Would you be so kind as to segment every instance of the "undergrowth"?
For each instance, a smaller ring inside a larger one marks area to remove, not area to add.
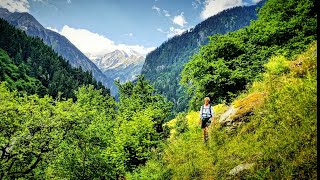
[[[233,103],[235,107],[246,107],[241,111],[237,111],[236,117],[246,117],[246,123],[231,132],[217,122],[213,123],[209,129],[210,138],[207,144],[203,144],[201,130],[198,126],[199,112],[191,112],[184,116],[180,115],[169,123],[173,133],[164,146],[163,151],[154,154],[154,158],[132,173],[127,175],[127,179],[317,179],[317,139],[316,134],[317,92],[317,80],[316,43],[313,43],[307,51],[290,61],[282,56],[273,56],[265,66],[266,70],[261,80],[253,83],[251,87]],[[230,171],[240,164],[252,164],[251,168],[239,172],[231,176]],[[219,105],[214,107],[216,113],[219,117],[228,107],[224,105]]]

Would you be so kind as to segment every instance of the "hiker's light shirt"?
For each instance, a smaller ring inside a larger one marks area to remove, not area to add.
[[[205,105],[201,106],[200,113],[200,118],[209,118],[210,117],[210,113],[209,104],[207,106]],[[215,116],[214,115],[213,107],[211,105],[211,117]]]

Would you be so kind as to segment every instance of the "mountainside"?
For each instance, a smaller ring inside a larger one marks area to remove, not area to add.
[[[136,79],[137,78],[136,76],[140,74],[144,61],[145,57],[137,52],[133,52],[129,54],[124,51],[120,50],[116,50],[114,51],[106,54],[100,57],[93,57],[91,58],[89,54],[88,56],[107,77],[109,77],[113,79],[119,79],[121,83],[122,82],[132,81]]]
[[[52,48],[45,44],[41,39],[29,36],[23,31],[11,25],[6,21],[0,18],[0,81],[6,81],[8,87],[12,90],[16,90],[20,92],[25,92],[28,94],[36,94],[42,97],[48,95],[54,98],[60,99],[63,98],[73,98],[75,101],[75,92],[80,86],[92,84],[96,89],[101,89],[104,95],[111,93],[110,91],[93,77],[91,72],[88,71],[84,72],[81,67],[73,67],[62,57],[57,54]]]
[[[174,111],[179,112],[184,110],[187,106],[188,99],[184,92],[184,88],[179,85],[180,78],[180,74],[183,68],[183,65],[190,60],[190,56],[198,52],[201,46],[207,44],[209,40],[208,36],[216,34],[224,34],[228,32],[234,31],[250,24],[250,21],[257,18],[257,10],[255,9],[262,7],[265,1],[262,1],[256,5],[252,6],[237,7],[229,9],[209,18],[197,25],[192,29],[187,31],[180,35],[174,37],[165,42],[147,55],[142,69],[142,73],[155,87],[158,91],[170,100],[174,102]]]
[[[188,112],[178,113],[171,119],[173,103],[155,91],[142,74],[133,82],[129,81],[122,84],[115,82],[119,90],[117,103],[102,83],[96,81],[88,71],[83,72],[81,68],[74,68],[61,56],[39,38],[27,36],[25,32],[17,28],[0,18],[0,179],[124,179],[129,180],[224,179],[318,179],[317,103],[317,15],[316,0],[268,0],[259,11],[257,18],[247,26],[226,34],[216,34],[185,64],[181,73],[181,85],[187,89],[190,96]],[[206,95],[210,98],[214,113],[210,124],[205,129],[200,126],[199,110]],[[114,60],[112,67],[122,61]]]
[[[250,25],[235,31],[222,35],[215,35],[210,37],[210,42],[202,47],[199,52],[193,56],[189,62],[185,64],[181,74],[181,79],[180,83],[186,88],[188,93],[191,97],[189,103],[189,110],[198,110],[198,108],[203,102],[203,97],[207,96],[214,101],[210,102],[216,104],[225,102],[230,103],[238,95],[255,81],[262,78],[261,75],[265,70],[264,64],[272,57],[281,54],[290,59],[296,54],[300,53],[306,49],[306,45],[317,39],[316,23],[317,15],[314,6],[314,0],[302,1],[296,1],[292,0],[289,2],[283,0],[276,5],[275,0],[268,0],[258,13],[258,20],[252,21]]]
[[[178,113],[176,118],[167,123],[167,128],[170,133],[170,138],[160,150],[155,152],[153,156],[144,165],[128,175],[125,179],[292,179],[317,179],[317,45],[317,12],[315,0],[268,0],[258,13],[258,19],[250,23],[250,25],[228,34],[211,36],[209,43],[201,48],[184,67],[181,76],[181,83],[185,86],[192,97],[189,103],[189,113]],[[206,96],[213,100],[214,118],[208,128],[209,140],[206,131],[199,128],[199,110]]]
[[[255,86],[249,88],[247,92],[235,100],[231,105],[221,104],[214,106],[215,119],[209,127],[209,139],[205,144],[203,140],[203,134],[198,127],[199,111],[192,111],[187,114],[180,114],[174,119],[166,124],[170,130],[170,137],[160,152],[158,151],[145,164],[132,173],[127,175],[126,179],[256,179],[317,179],[317,62],[316,43],[313,43],[308,50],[300,55],[294,61],[286,59],[282,55],[273,58],[266,65],[267,70],[264,74],[263,79],[255,82]]]
[[[112,93],[114,89],[113,81],[114,80],[104,75],[94,63],[92,62],[78,49],[65,37],[53,31],[49,30],[45,28],[31,15],[27,13],[22,13],[16,12],[12,13],[5,9],[0,7],[0,17],[8,21],[9,23],[26,32],[26,34],[32,36],[41,38],[45,44],[51,46],[54,50],[56,52],[67,60],[68,60],[70,64],[74,67],[80,67],[86,71],[91,71],[96,80],[101,82],[111,90]]]

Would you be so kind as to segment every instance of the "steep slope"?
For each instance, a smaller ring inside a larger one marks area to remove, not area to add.
[[[209,18],[196,26],[192,29],[187,31],[180,35],[172,38],[165,42],[160,46],[146,56],[145,64],[143,65],[142,72],[149,81],[154,84],[156,89],[170,100],[174,102],[174,110],[178,112],[182,111],[186,108],[188,99],[185,94],[183,89],[179,84],[180,79],[179,75],[183,68],[183,65],[190,60],[190,56],[198,52],[201,46],[208,43],[208,36],[216,34],[224,34],[228,32],[234,31],[250,24],[250,21],[257,18],[257,13],[256,9],[261,7],[266,1],[262,1],[256,5],[252,6],[237,7],[229,9]]]
[[[27,13],[22,13],[16,12],[12,13],[5,9],[0,7],[0,18],[7,20],[11,24],[22,30],[24,30],[28,35],[41,38],[45,44],[50,46],[60,55],[70,62],[73,67],[80,67],[86,71],[91,71],[96,80],[102,82],[106,86],[113,92],[114,87],[113,83],[113,79],[107,77],[100,71],[96,65],[92,62],[78,49],[65,37],[53,31],[46,29],[31,15]]]
[[[134,80],[138,77],[135,77],[141,73],[141,70],[144,63],[144,58],[145,57],[137,52],[133,52],[129,54],[124,51],[120,50],[116,50],[114,51],[106,54],[100,57],[98,57],[90,58],[89,54],[88,56],[97,66],[106,76],[111,78],[114,79],[119,79],[121,83]]]
[[[25,91],[29,94],[37,94],[41,96],[49,95],[55,98],[75,98],[75,91],[81,86],[91,84],[97,89],[102,89],[103,94],[109,94],[109,89],[106,89],[101,82],[97,82],[93,77],[91,72],[84,72],[80,67],[76,68],[71,66],[64,58],[60,56],[50,47],[44,44],[42,40],[38,38],[27,36],[25,32],[20,30],[11,25],[6,21],[0,18],[0,50],[1,54],[0,59],[1,59],[0,68],[0,81],[6,81],[11,90]]]
[[[258,13],[258,20],[252,21],[250,25],[236,31],[223,35],[215,35],[210,38],[210,42],[201,48],[198,54],[195,54],[189,62],[185,64],[181,76],[181,84],[188,89],[188,92],[192,97],[189,102],[189,109],[196,110],[203,102],[203,97],[208,96],[215,104],[225,102],[229,103],[252,83],[257,79],[261,78],[261,74],[265,71],[264,65],[270,57],[281,53],[288,58],[293,58],[294,55],[305,50],[308,44],[317,39],[317,16],[314,4],[314,0],[296,1],[295,0],[285,1],[268,0]]]
[[[24,74],[22,66],[19,66],[15,65],[13,61],[9,58],[7,54],[4,50],[0,48],[0,82],[5,81],[7,82],[7,87],[12,90],[17,90],[19,91],[28,90],[28,93],[32,94],[36,93],[38,88],[42,86],[41,85],[40,81],[35,78],[28,76],[25,72]]]
[[[126,179],[149,179],[151,173],[153,179],[317,179],[317,47],[315,42],[303,53],[293,60],[288,60],[282,55],[274,57],[265,65],[266,71],[260,81],[256,81],[248,91],[240,96],[229,106],[222,104],[214,106],[216,120],[209,128],[209,139],[207,143],[203,144],[203,136],[198,124],[199,112],[192,111],[187,114],[181,114],[166,124],[170,129],[170,137],[161,152],[156,152],[153,158],[146,162],[146,166],[141,166],[132,173],[128,173]]]

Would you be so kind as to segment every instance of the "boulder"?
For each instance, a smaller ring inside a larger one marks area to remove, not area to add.
[[[229,175],[232,175],[233,176],[244,170],[251,169],[254,165],[254,163],[244,163],[246,164],[241,164],[233,168],[229,173]]]
[[[226,126],[230,127],[227,129],[235,129],[235,128],[248,120],[248,116],[252,115],[255,109],[261,106],[264,102],[265,93],[261,92],[255,92],[250,94],[246,97],[242,99],[238,100],[237,100],[231,105],[228,108],[220,117],[218,121],[222,126]]]

